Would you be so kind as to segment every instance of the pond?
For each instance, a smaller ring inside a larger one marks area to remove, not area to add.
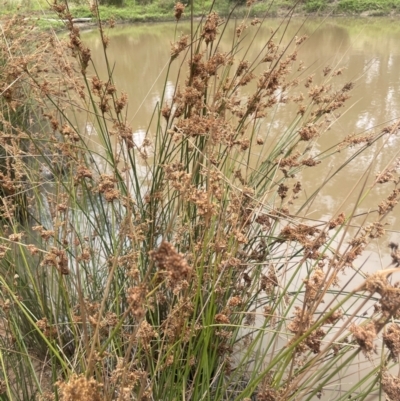
[[[349,19],[303,20],[297,19],[280,28],[276,36],[283,48],[296,36],[306,35],[308,39],[302,44],[298,56],[304,63],[304,70],[292,70],[301,83],[288,96],[297,96],[302,92],[306,93],[310,90],[305,84],[310,76],[316,84],[323,81],[326,67],[341,72],[331,82],[339,89],[350,82],[355,85],[346,108],[338,110],[341,114],[332,115],[328,127],[312,150],[319,154],[327,151],[349,135],[377,132],[400,117],[400,47],[400,27],[392,19]],[[151,122],[154,110],[162,99],[164,88],[166,101],[171,101],[178,86],[184,84],[185,74],[178,74],[183,62],[178,58],[173,64],[166,79],[171,43],[181,35],[190,33],[190,24],[175,25],[171,23],[117,27],[107,32],[109,36],[108,59],[113,71],[113,79],[117,89],[127,92],[129,103],[126,118],[132,128],[135,142],[142,141],[148,130],[151,137],[154,126]],[[377,174],[400,158],[399,135],[392,135],[372,145],[368,152],[364,153],[336,174],[336,169],[357,151],[357,144],[352,148],[344,148],[332,158],[323,159],[318,167],[304,171],[301,175],[303,190],[299,204],[303,202],[323,185],[317,196],[302,210],[294,203],[292,213],[315,222],[325,222],[343,211],[347,216],[352,213],[360,192],[365,192],[374,180]],[[357,259],[354,268],[362,267],[363,273],[372,272],[390,265],[391,261],[388,245],[390,241],[398,242],[400,226],[399,210],[395,210],[386,222],[388,235],[379,242],[372,244],[361,258]],[[338,399],[342,390],[348,390],[370,371],[371,361],[360,354],[352,364],[324,388],[324,399]],[[237,58],[244,57],[251,60],[263,51],[263,47],[273,31],[279,27],[280,20],[269,20],[260,28],[249,27],[244,31]],[[297,116],[297,105],[277,104],[274,112],[259,124],[258,136],[265,139],[268,147],[268,134],[285,132]],[[364,222],[365,213],[376,210],[379,203],[393,190],[393,185],[375,186],[357,209],[356,214],[360,216],[352,221],[354,232],[348,231],[348,239]],[[107,76],[102,44],[97,32],[86,32],[83,36],[85,43],[90,47],[93,61],[101,78],[106,82]],[[239,22],[227,25],[226,34],[218,45],[223,52],[229,50]],[[348,305],[346,311],[348,316],[353,313],[362,320],[372,310],[374,301],[363,304],[363,310],[356,311],[358,305]],[[101,152],[101,143],[90,121],[81,121],[86,127],[88,141]],[[293,292],[304,277],[295,278],[288,288],[288,293]],[[284,333],[276,342],[278,348],[284,349],[288,344]],[[239,94],[244,97],[254,89],[250,84]],[[259,155],[253,153],[251,164],[255,167]],[[146,166],[138,164],[137,168],[146,174]],[[377,393],[371,394],[367,399],[371,401],[377,398]],[[359,278],[351,282],[351,287],[361,283]],[[335,173],[333,178],[324,186],[325,179]],[[317,365],[311,374],[318,376]],[[245,57],[243,53],[253,43]]]
[[[343,70],[333,83],[338,88],[349,82],[353,82],[355,86],[345,108],[318,142],[318,151],[324,151],[348,135],[375,132],[400,117],[400,42],[400,25],[393,19],[386,18],[366,19],[296,19],[280,30],[277,36],[284,46],[294,36],[307,35],[308,39],[303,43],[298,56],[304,63],[305,69],[297,75],[303,81],[312,74],[316,83],[323,78],[322,70],[326,67]],[[171,42],[182,34],[191,33],[189,24],[162,23],[117,27],[107,32],[110,39],[108,56],[114,72],[113,78],[118,89],[127,93],[129,99],[128,120],[134,132],[134,136],[138,141],[147,130],[155,107],[161,99],[170,52]],[[357,181],[372,163],[372,173],[369,182],[389,164],[394,162],[398,156],[400,137],[393,135],[384,143],[376,144],[376,148],[359,156],[358,162],[350,164],[325,185],[304,214],[308,219],[325,220],[342,211],[349,216],[360,191],[361,183]],[[379,267],[387,267],[391,262],[388,246],[389,241],[399,242],[400,221],[399,216],[400,211],[395,209],[387,223],[387,235],[384,240],[370,247],[366,269],[375,271]],[[304,196],[310,196],[335,170],[335,166],[350,156],[354,149],[346,149],[327,162],[323,162],[315,169],[306,170],[302,175]],[[260,28],[255,36],[250,27],[244,34],[241,46],[245,49],[252,39],[252,46],[246,57],[251,60],[260,52],[271,32],[279,27],[280,20],[270,19]],[[83,39],[92,51],[92,57],[100,75],[106,79],[106,71],[101,40],[96,32],[86,32]],[[286,113],[277,113],[260,128],[260,135],[265,130],[284,130],[290,125],[295,115],[295,109],[288,108]],[[359,213],[377,209],[379,202],[386,197],[392,188],[377,186],[358,209]],[[166,99],[170,100],[174,94],[176,78],[181,64],[179,58],[173,65],[166,84]],[[219,45],[222,51],[229,49],[237,24],[232,22]],[[302,85],[295,91],[307,93],[307,89]],[[90,140],[97,141],[94,134]],[[383,151],[377,152],[382,145]]]

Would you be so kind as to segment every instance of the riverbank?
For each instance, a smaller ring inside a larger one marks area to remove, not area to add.
[[[364,17],[383,16],[400,16],[400,0],[376,0],[372,1],[358,0],[304,0],[295,8],[295,16],[302,16],[308,15],[317,16],[360,16]],[[119,7],[108,5],[99,5],[99,12],[101,20],[117,23],[158,22],[174,20],[174,1],[157,0],[140,4],[134,0],[126,0],[123,6]],[[242,5],[234,6],[234,2],[225,0],[217,0],[214,9],[221,15],[227,15],[231,12],[236,19],[246,16],[261,18],[266,17],[281,17],[288,14],[293,6],[295,0],[260,1],[256,1],[249,7]],[[0,16],[17,12],[29,13],[30,18],[38,18],[38,24],[43,27],[62,27],[62,22],[58,21],[55,13],[49,9],[47,3],[38,2],[34,4],[26,1],[19,4],[19,0],[6,3],[2,0],[4,4],[0,3]],[[88,6],[71,3],[70,8],[73,18],[85,19],[84,25],[94,24],[98,20]],[[200,4],[196,2],[193,13],[196,18],[205,14],[211,6],[211,2],[207,0]],[[182,19],[189,18],[189,12],[183,14]]]

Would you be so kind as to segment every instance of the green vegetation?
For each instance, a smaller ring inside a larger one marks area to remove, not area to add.
[[[278,0],[256,1],[249,10],[242,1],[237,3],[229,0],[216,0],[214,4],[211,0],[194,1],[193,12],[194,16],[198,17],[207,13],[212,6],[221,15],[226,15],[231,11],[232,5],[236,5],[231,17],[241,18],[245,16],[254,17],[272,17],[283,16],[297,3],[296,14],[338,15],[357,15],[361,14],[372,15],[387,15],[400,12],[400,0],[303,0],[299,1],[291,0]],[[135,0],[110,0],[99,5],[100,16],[104,20],[113,19],[117,21],[131,22],[151,22],[172,20],[174,1],[168,0],[139,1]],[[49,10],[48,3],[42,0],[31,1],[7,0],[0,0],[0,15],[13,14],[17,9],[23,12],[29,12],[42,19],[40,23],[43,27],[51,26],[55,23],[42,20],[56,18],[56,14]],[[76,18],[90,18],[94,16],[89,7],[77,1],[68,5]],[[189,14],[182,17],[189,18]]]
[[[191,401],[210,400],[310,401],[328,394],[335,401],[364,400],[371,394],[395,400],[400,391],[400,382],[390,369],[400,353],[400,288],[388,279],[398,268],[379,270],[368,278],[357,265],[368,244],[385,235],[385,225],[400,197],[398,159],[376,173],[373,160],[400,126],[398,120],[378,130],[350,136],[321,152],[318,144],[348,100],[354,83],[335,84],[341,70],[335,64],[307,77],[298,58],[305,37],[283,38],[290,14],[266,40],[254,59],[247,59],[242,40],[244,33],[255,36],[264,20],[252,20],[238,24],[228,52],[221,53],[217,42],[227,33],[226,24],[214,11],[193,25],[189,36],[173,37],[163,94],[156,106],[144,138],[134,137],[126,112],[130,100],[114,84],[114,61],[108,58],[109,39],[101,23],[98,31],[108,75],[102,80],[64,3],[53,7],[59,19],[67,21],[68,36],[62,40],[51,32],[42,32],[18,15],[2,21],[0,48],[0,145],[3,154],[1,176],[3,194],[0,207],[0,400],[83,401],[124,400]],[[324,184],[365,154],[372,162],[358,179],[361,185],[354,208],[347,216],[337,211],[327,220],[317,222],[307,219],[307,210],[316,195],[303,188],[302,172],[324,162],[334,166]],[[377,185],[387,187],[388,195],[378,200],[376,209],[365,214],[362,222],[356,218],[364,200]],[[166,96],[170,67],[177,63],[185,80],[176,82],[173,97]],[[348,368],[363,360],[368,364],[361,378],[348,379]],[[280,113],[291,113],[292,123],[276,130],[274,123]],[[399,266],[398,246],[391,243],[393,264]],[[21,193],[26,197],[26,218],[20,217]],[[362,313],[370,300],[377,306],[368,315]],[[340,164],[335,157],[346,149],[347,159]],[[177,26],[184,6],[176,4]],[[341,392],[329,391],[340,384]],[[293,91],[300,86],[305,95]]]
[[[347,14],[357,14],[368,13],[368,15],[387,15],[391,13],[396,13],[400,12],[400,2],[396,0],[339,0],[335,1],[323,0],[308,0],[304,2],[304,10],[307,12],[320,12],[338,14],[344,13]]]
[[[376,1],[366,0],[341,0],[338,5],[338,10],[345,12],[356,13],[360,13],[369,11],[374,12],[377,16],[379,12],[379,14],[383,15],[392,12],[400,12],[400,2],[392,0],[380,0]]]

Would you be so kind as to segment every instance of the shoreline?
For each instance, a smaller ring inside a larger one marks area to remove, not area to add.
[[[400,13],[383,15],[341,14],[322,14],[310,13],[312,14],[297,13],[292,16],[292,18],[302,18],[306,17],[311,18],[339,19],[346,18],[361,19],[359,20],[371,18],[371,19],[386,18],[391,19],[400,18]],[[142,24],[174,23],[177,21],[173,18],[166,18],[162,19],[154,18],[143,19],[119,19],[114,22],[113,27],[120,27],[125,25]],[[53,18],[30,17],[25,19],[37,22],[40,28],[45,29],[53,29],[56,31],[66,31],[67,29],[64,25],[64,21]],[[94,17],[90,22],[88,18],[74,18],[74,24],[82,30],[89,30],[98,26],[98,23]],[[266,19],[276,19],[283,18],[285,15],[277,15],[273,16],[267,16]],[[206,15],[193,17],[196,22],[200,20]],[[191,18],[181,18],[180,22],[189,22]],[[108,24],[109,20],[104,19],[100,21],[104,25]],[[223,14],[219,15],[223,18],[227,16]],[[0,24],[2,19],[0,15]],[[244,18],[242,17],[234,17],[237,18]]]
[[[132,7],[130,6],[121,7],[105,6],[99,6],[102,23],[106,24],[111,20],[113,25],[121,25],[141,23],[175,22],[173,9],[164,10],[153,7],[139,6]],[[393,18],[400,18],[400,0],[399,1],[399,8],[394,7],[390,9],[380,9],[378,7],[360,12],[349,11],[345,12],[341,11],[338,5],[338,1],[312,12],[307,11],[306,4],[299,6],[297,10],[291,14],[291,18],[299,18],[303,17],[318,18],[376,18],[380,17]],[[245,6],[237,7],[231,14],[231,18],[241,19],[247,16],[250,18],[280,18],[287,17],[290,12],[290,8],[281,4],[274,4],[274,7],[269,7],[267,3],[257,2],[252,5],[250,9]],[[8,17],[14,14],[27,15],[26,20],[37,21],[39,28],[48,29],[64,30],[63,22],[50,10],[44,13],[43,10],[27,10],[19,9],[13,13],[9,10],[8,12],[0,13],[0,21],[4,18]],[[74,17],[74,21],[81,29],[90,29],[94,27],[98,24],[97,20],[87,7],[77,6],[71,8],[71,13]],[[216,4],[215,10],[222,17],[226,17],[231,12],[224,4]],[[193,12],[196,20],[200,19],[206,15],[207,11],[197,9]],[[186,21],[190,20],[190,13],[187,8],[180,21]]]

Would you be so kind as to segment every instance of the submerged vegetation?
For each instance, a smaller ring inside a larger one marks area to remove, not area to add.
[[[352,213],[336,212],[323,222],[308,221],[305,211],[318,193],[309,194],[302,182],[302,171],[336,159],[338,153],[349,148],[349,158],[335,166],[325,183],[348,164],[354,164],[365,151],[376,157],[388,139],[399,134],[400,121],[394,121],[379,130],[348,135],[324,152],[317,146],[350,98],[354,83],[336,84],[343,69],[336,65],[326,66],[316,75],[307,74],[300,59],[304,37],[283,38],[280,28],[272,32],[254,59],[247,59],[248,48],[242,48],[244,35],[255,37],[265,20],[254,18],[237,24],[230,50],[221,48],[220,41],[229,22],[212,10],[205,18],[191,24],[190,34],[173,38],[163,94],[155,109],[144,139],[139,142],[134,137],[127,118],[128,97],[116,87],[107,50],[111,44],[105,32],[114,22],[98,26],[108,73],[106,78],[96,75],[96,67],[66,4],[54,3],[53,8],[70,33],[66,40],[28,25],[23,17],[13,16],[2,23],[0,50],[1,219],[0,238],[0,400],[245,400],[278,401],[327,399],[362,400],[373,393],[377,399],[399,400],[400,381],[391,368],[400,354],[400,288],[389,279],[396,273],[400,258],[397,244],[391,243],[393,266],[366,277],[359,263],[369,242],[384,237],[387,219],[400,198],[398,154],[382,171],[374,171],[373,162],[358,180],[361,185]],[[362,223],[355,219],[364,200],[375,186],[387,186],[387,196],[376,201],[376,209],[366,213]],[[174,95],[168,98],[166,90],[171,65],[180,64]],[[340,382],[350,367],[363,361],[363,377]],[[283,130],[273,128],[278,113],[292,113],[292,123]],[[187,9],[179,2],[174,7],[177,25]],[[285,31],[294,9],[289,9],[280,26]],[[93,146],[88,135],[96,135],[102,146]],[[372,312],[364,315],[365,306],[374,304]]]

